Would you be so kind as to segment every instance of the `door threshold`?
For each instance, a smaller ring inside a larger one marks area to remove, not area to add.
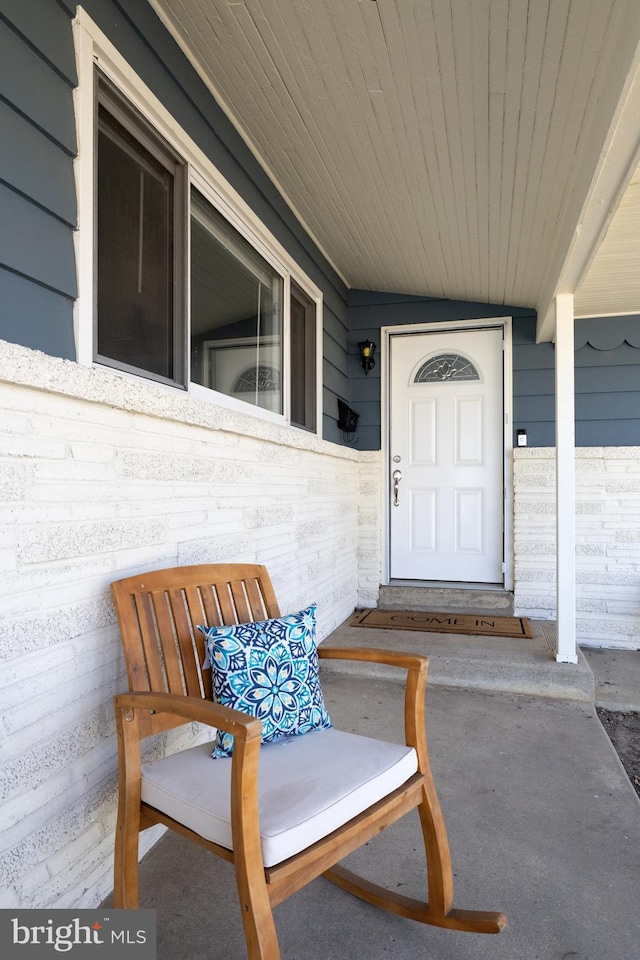
[[[381,585],[377,605],[381,609],[397,609],[460,612],[472,614],[513,615],[513,593],[499,585],[440,581],[427,581],[396,579],[385,585]]]
[[[401,579],[395,579],[393,578],[388,581],[388,586],[401,586],[421,588],[446,589],[471,590],[493,591],[502,592],[506,591],[504,584],[490,583],[472,583],[461,581],[444,581]]]

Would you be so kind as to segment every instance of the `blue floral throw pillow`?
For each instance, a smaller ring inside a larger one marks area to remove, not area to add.
[[[316,604],[297,613],[271,620],[210,628],[198,627],[206,636],[207,656],[204,666],[211,666],[214,699],[221,704],[257,717],[263,724],[262,742],[268,742],[287,736],[300,735],[313,730],[332,726],[324,701],[319,679],[318,656],[316,646]],[[233,736],[218,729],[213,752],[213,758],[232,756]]]

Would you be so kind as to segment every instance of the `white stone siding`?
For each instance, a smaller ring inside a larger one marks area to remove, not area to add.
[[[382,574],[382,555],[384,547],[384,536],[383,523],[384,513],[382,493],[381,451],[362,453],[362,461],[359,466],[358,533],[358,607],[373,607],[377,605]]]
[[[640,649],[640,447],[597,447],[576,449],[576,632],[579,645]],[[518,614],[543,619],[554,619],[556,614],[555,573],[555,450],[551,448],[519,448],[514,451],[514,492],[515,609]]]
[[[95,907],[111,891],[116,782],[116,756],[112,696],[127,688],[109,582],[139,570],[212,561],[257,561],[268,565],[283,612],[317,601],[320,638],[348,616],[358,602],[358,553],[368,553],[363,591],[373,597],[376,546],[368,528],[358,544],[358,502],[376,498],[369,475],[377,470],[378,454],[361,454],[298,431],[225,410],[160,386],[63,361],[0,342],[0,564],[1,580],[0,643],[2,808],[0,850],[0,907]],[[160,738],[154,752],[167,750],[167,738]]]

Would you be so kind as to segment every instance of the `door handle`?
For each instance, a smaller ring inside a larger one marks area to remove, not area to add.
[[[399,487],[399,483],[401,479],[402,475],[401,471],[398,469],[394,470],[392,475],[393,485],[393,505],[398,507],[399,503],[398,499]]]

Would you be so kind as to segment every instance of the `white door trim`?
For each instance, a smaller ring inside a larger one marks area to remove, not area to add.
[[[419,323],[382,327],[380,332],[381,396],[382,484],[383,497],[384,549],[382,571],[382,583],[390,583],[390,445],[390,340],[392,336],[415,333],[442,332],[454,332],[466,329],[480,329],[500,327],[504,330],[504,381],[504,472],[505,484],[503,510],[504,542],[504,588],[512,591],[514,581],[513,558],[513,422],[512,317],[498,317],[468,320]]]

